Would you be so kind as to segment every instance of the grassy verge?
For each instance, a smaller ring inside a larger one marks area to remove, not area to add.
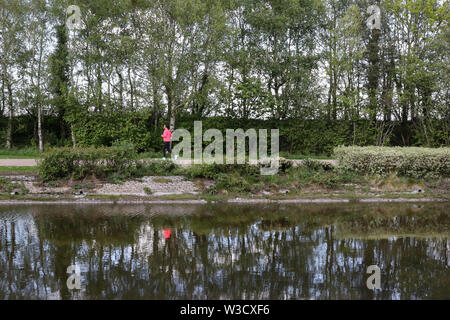
[[[328,160],[334,159],[333,157],[321,155],[308,155],[296,154],[292,154],[284,152],[280,152],[280,157],[282,157],[286,159],[294,160],[298,160],[298,159],[302,160],[307,159]]]
[[[31,159],[40,158],[41,154],[38,149],[34,148],[23,148],[19,149],[0,149],[0,159]]]
[[[38,170],[38,168],[34,166],[0,166],[0,173],[10,172],[11,173],[36,173]]]

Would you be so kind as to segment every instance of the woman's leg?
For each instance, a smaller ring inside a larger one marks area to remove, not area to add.
[[[170,142],[164,142],[163,151],[163,156],[165,159],[165,151],[167,150],[170,155],[171,153]]]

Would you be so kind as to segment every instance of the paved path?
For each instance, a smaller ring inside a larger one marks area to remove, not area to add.
[[[0,166],[36,166],[37,164],[36,159],[0,159]],[[181,160],[177,161],[178,164],[184,167],[188,166],[192,164],[192,161],[186,160]],[[337,161],[333,160],[317,160],[317,161],[326,163],[330,163],[331,165],[335,165]],[[293,162],[294,166],[301,164],[303,160],[290,160]],[[163,161],[162,159],[151,159],[154,160],[158,160]]]

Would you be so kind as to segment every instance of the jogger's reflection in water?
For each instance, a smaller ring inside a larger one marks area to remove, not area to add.
[[[164,229],[164,237],[166,240],[169,239],[172,233],[173,232],[169,229]]]

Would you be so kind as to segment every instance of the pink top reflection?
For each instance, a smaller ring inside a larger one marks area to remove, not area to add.
[[[169,239],[171,235],[172,231],[169,229],[164,229],[164,235],[165,239]]]

